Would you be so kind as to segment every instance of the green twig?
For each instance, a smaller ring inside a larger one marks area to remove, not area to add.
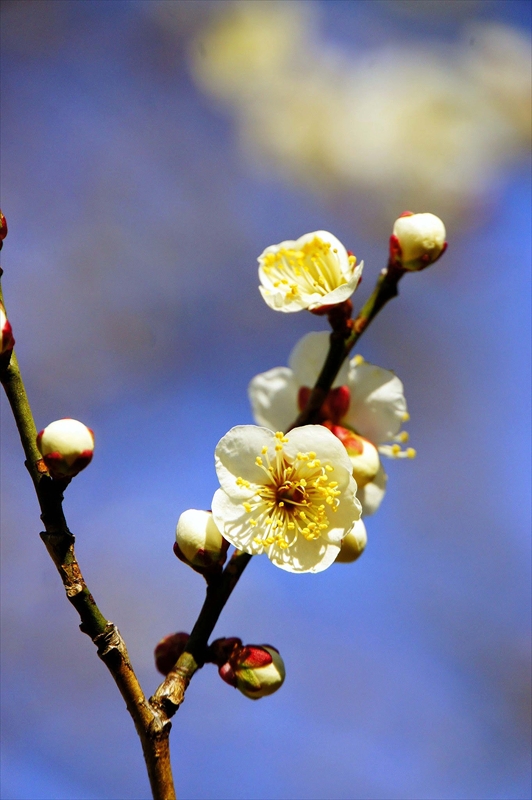
[[[41,537],[60,575],[68,599],[80,615],[80,629],[89,636],[97,647],[99,656],[109,669],[125,701],[140,738],[154,800],[176,800],[170,762],[169,745],[170,720],[149,704],[132,667],[126,647],[117,627],[102,614],[85,582],[75,555],[74,546],[75,538],[68,528],[62,505],[64,484],[54,481],[47,471],[36,445],[36,428],[15,353],[12,353],[9,363],[2,365],[0,379],[11,407],[26,458],[26,466],[33,481],[45,529]],[[0,285],[0,301],[4,302]]]

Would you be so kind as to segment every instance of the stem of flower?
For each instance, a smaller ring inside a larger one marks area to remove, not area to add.
[[[0,379],[11,407],[26,458],[25,464],[33,481],[45,529],[41,537],[60,575],[68,599],[77,611],[81,620],[80,629],[89,636],[97,647],[99,656],[108,668],[125,702],[140,738],[154,800],[176,800],[170,762],[169,746],[170,720],[149,704],[132,667],[125,643],[115,625],[102,614],[85,582],[75,555],[74,546],[75,538],[68,528],[62,506],[64,484],[53,480],[48,473],[36,445],[36,428],[15,353],[12,354],[9,364],[2,369]],[[3,303],[2,291],[0,287],[0,299]]]
[[[212,576],[208,582],[205,601],[189,638],[185,652],[181,655],[176,664],[150,699],[150,703],[156,708],[160,708],[169,719],[174,715],[183,701],[186,689],[194,673],[204,665],[206,658],[208,640],[228,599],[252,556],[237,550],[233,554],[229,562],[221,574]]]
[[[288,430],[307,424],[313,424],[316,420],[320,410],[343,363],[358,340],[374,318],[388,301],[398,295],[398,282],[406,272],[390,262],[386,268],[382,270],[372,293],[353,322],[351,326],[345,326],[343,331],[335,330],[331,333],[329,349],[325,362],[305,407]]]

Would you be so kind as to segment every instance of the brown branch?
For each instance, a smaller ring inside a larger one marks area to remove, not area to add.
[[[205,662],[208,640],[228,599],[252,556],[237,550],[233,553],[232,557],[222,573],[209,578],[207,588],[205,601],[189,638],[185,651],[150,700],[153,706],[161,710],[169,718],[175,714],[183,701],[186,689],[193,675]]]
[[[305,407],[288,430],[304,425],[314,423],[333,383],[343,363],[358,340],[374,318],[388,301],[398,295],[398,282],[406,272],[389,262],[387,268],[383,269],[378,279],[374,290],[362,308],[355,320],[335,330],[331,333],[329,349],[325,362]]]
[[[26,458],[26,466],[33,481],[45,529],[41,537],[60,575],[68,599],[77,611],[81,620],[80,629],[90,637],[98,649],[98,654],[109,670],[125,702],[140,738],[154,800],[176,800],[170,762],[169,741],[171,722],[161,709],[151,706],[145,696],[131,664],[125,643],[116,626],[101,613],[85,582],[75,555],[74,546],[75,538],[68,528],[62,506],[65,482],[55,481],[48,473],[36,445],[36,428],[16,357],[13,352],[9,364],[2,364],[0,378],[12,410]]]

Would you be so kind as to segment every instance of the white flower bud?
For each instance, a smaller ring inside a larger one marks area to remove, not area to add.
[[[334,563],[351,563],[357,560],[363,552],[366,546],[367,540],[367,535],[365,525],[362,518],[355,523],[349,534],[342,540],[340,553]]]
[[[353,476],[357,484],[359,490],[374,479],[380,467],[380,460],[377,448],[367,439],[340,425],[326,425],[340,440],[346,449],[352,464],[353,470]]]
[[[12,352],[15,341],[13,337],[12,329],[9,321],[7,318],[4,307],[0,304],[0,356],[11,353]],[[10,356],[5,356],[8,361]]]
[[[176,529],[176,546],[174,550],[177,556],[186,563],[201,572],[220,568],[225,561],[229,543],[223,538],[214,521],[211,512],[201,510],[189,509],[180,515]]]
[[[441,219],[431,213],[422,213],[414,214],[406,212],[394,224],[390,247],[392,260],[406,270],[411,271],[418,271],[430,265],[440,257],[446,248],[446,232],[445,227]]]
[[[37,446],[50,473],[55,478],[70,478],[76,475],[89,464],[92,458],[94,449],[94,435],[92,430],[77,420],[66,418],[52,422],[37,435]]]

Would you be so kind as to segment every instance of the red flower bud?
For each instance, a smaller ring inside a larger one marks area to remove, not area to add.
[[[181,655],[185,651],[189,638],[189,634],[184,632],[179,632],[165,637],[158,643],[154,652],[156,669],[164,675],[167,675],[173,668]]]

